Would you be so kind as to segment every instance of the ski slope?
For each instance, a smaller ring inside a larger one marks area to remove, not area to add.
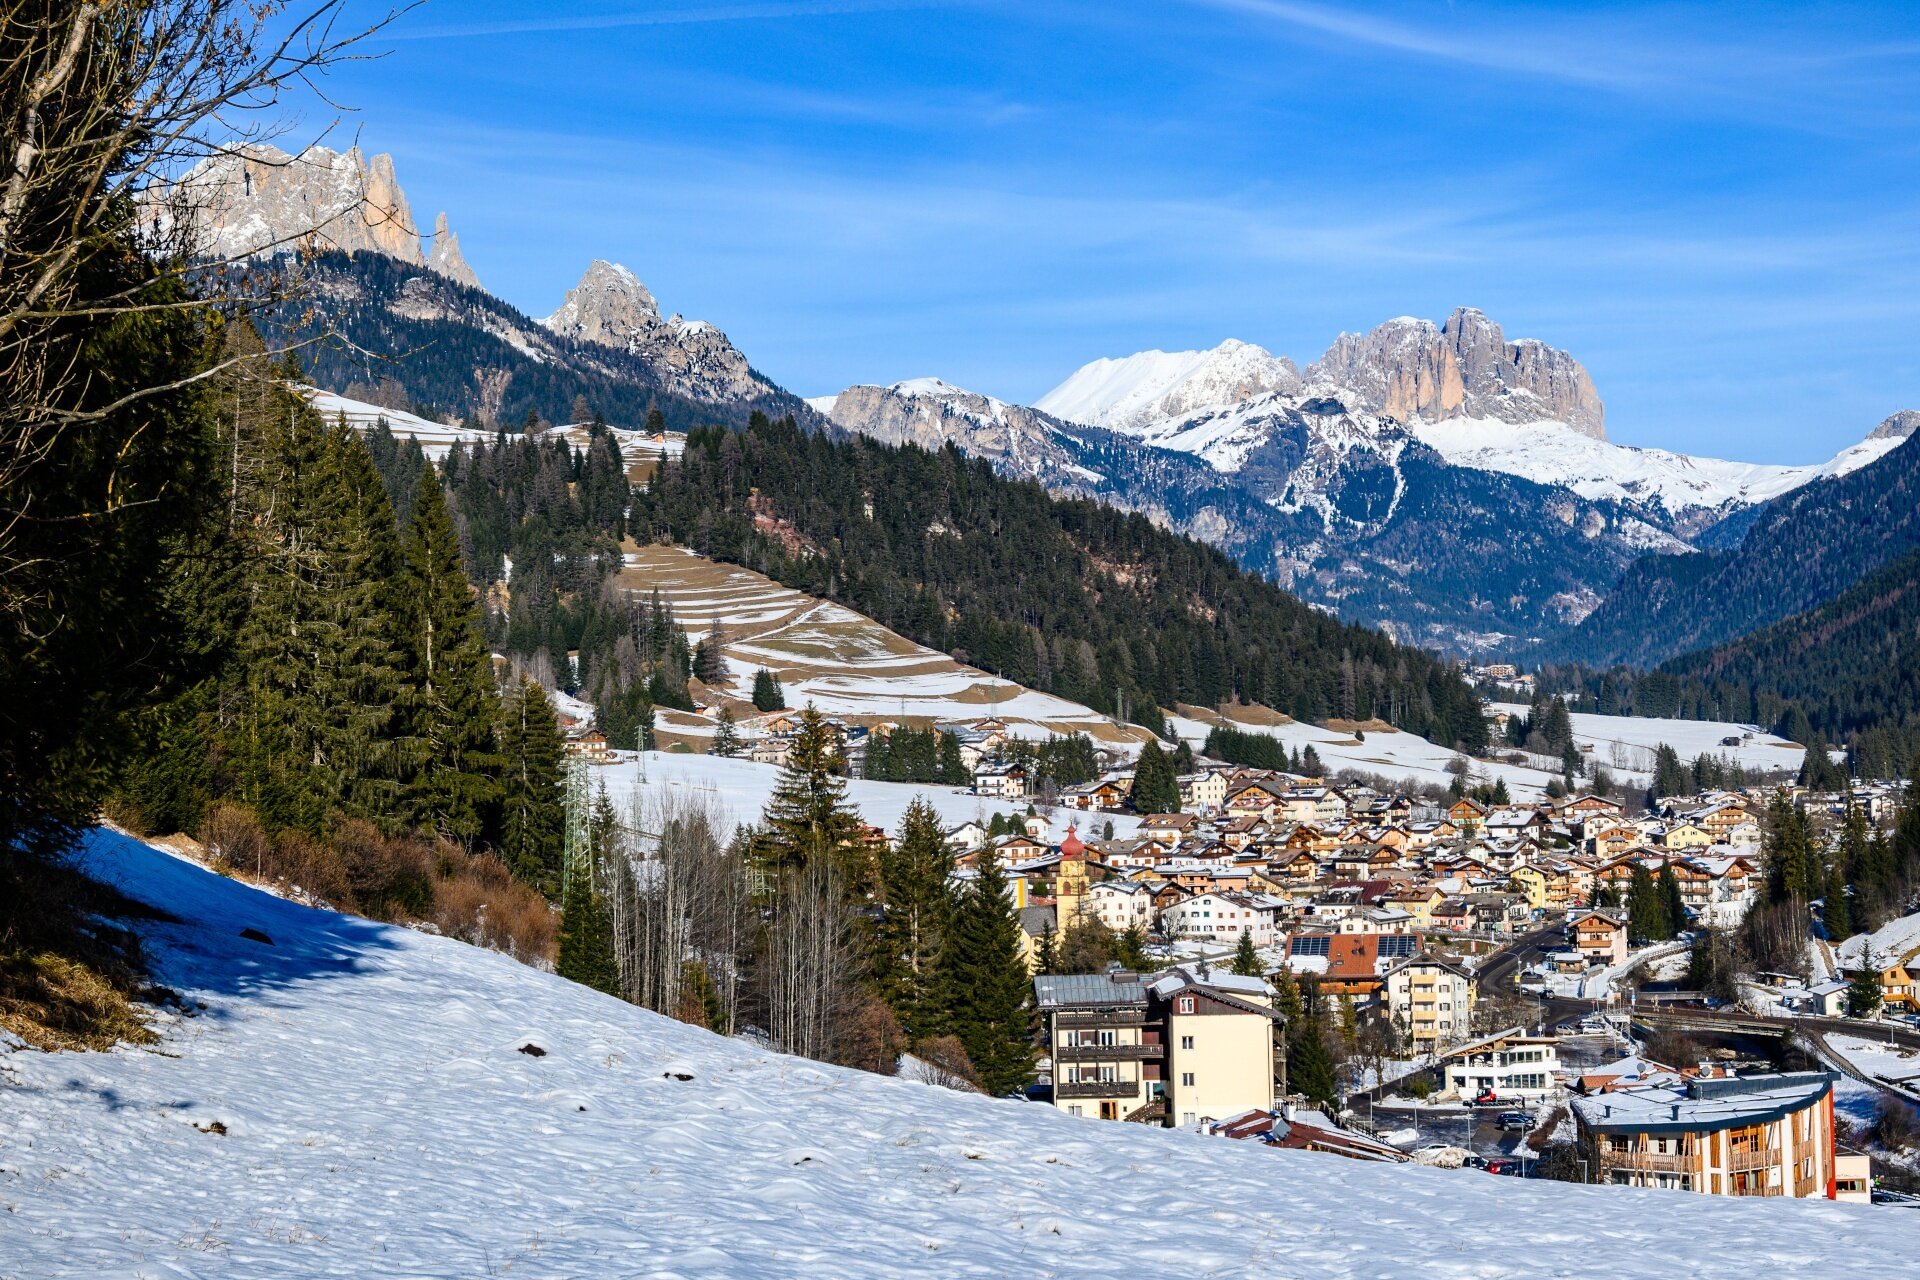
[[[455,941],[296,906],[115,834],[94,833],[87,854],[95,869],[176,918],[148,930],[150,957],[195,1016],[162,1018],[160,1045],[96,1055],[1,1052],[0,1277],[231,1280],[517,1277],[1367,1277],[1416,1275],[1446,1280],[1605,1275],[1615,1280],[1822,1275],[1872,1280],[1911,1275],[1912,1221],[1870,1207],[1525,1182],[1455,1171],[1365,1164],[1176,1132],[1071,1118],[1039,1105],[982,1098],[792,1059],[686,1027]]]

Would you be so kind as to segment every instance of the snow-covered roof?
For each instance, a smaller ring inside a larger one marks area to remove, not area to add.
[[[1829,1072],[1805,1072],[1738,1077],[1689,1079],[1683,1084],[1655,1084],[1643,1088],[1619,1090],[1573,1100],[1572,1106],[1581,1123],[1590,1129],[1603,1132],[1694,1132],[1723,1129],[1738,1124],[1765,1123],[1808,1108],[1826,1096],[1839,1076]]]

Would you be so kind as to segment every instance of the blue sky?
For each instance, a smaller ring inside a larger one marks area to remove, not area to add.
[[[768,376],[803,395],[927,374],[1014,400],[1032,400],[1089,358],[1242,339],[1309,361],[1339,332],[1466,305],[1578,355],[1596,378],[1615,440],[1772,462],[1823,458],[1920,393],[1920,5],[1491,3],[1487,0],[1159,0],[1155,3],[616,0],[544,5],[430,0],[378,40],[388,56],[343,67],[327,87],[351,111],[329,138],[390,152],[418,215],[445,209],[483,283],[536,316],[552,309],[593,256],[629,264],[668,308],[719,324]],[[301,117],[309,135],[331,118],[315,106]]]

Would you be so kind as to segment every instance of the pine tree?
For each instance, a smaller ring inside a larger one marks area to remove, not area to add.
[[[1851,920],[1851,913],[1847,885],[1839,864],[1835,863],[1829,870],[1823,902],[1822,923],[1829,940],[1836,942],[1844,941],[1854,933]]]
[[[1336,1103],[1338,1088],[1336,1071],[1325,1041],[1324,1010],[1316,992],[1309,991],[1302,997],[1303,1013],[1289,1027],[1287,1054],[1288,1086],[1291,1092],[1302,1096],[1331,1113]]]
[[[1678,879],[1670,861],[1664,864],[1657,880],[1657,887],[1661,901],[1664,927],[1660,937],[1664,939],[1672,939],[1685,928],[1687,918],[1685,905]]]
[[[1325,769],[1317,750],[1312,744],[1308,744],[1303,750],[1298,771],[1308,778],[1320,778],[1325,776]]]
[[[1637,863],[1633,867],[1627,899],[1629,939],[1637,945],[1669,936],[1665,906],[1652,877],[1644,866]]]
[[[1171,764],[1157,739],[1148,739],[1137,759],[1130,794],[1130,802],[1136,812],[1141,814],[1176,813],[1180,811],[1179,788]]]
[[[943,940],[954,908],[948,882],[954,863],[938,813],[922,798],[910,802],[892,846],[878,856],[878,873],[881,914],[875,924],[873,974],[881,996],[893,1010],[911,1044],[944,1032],[946,1020],[940,999],[938,966]]]
[[[591,872],[584,868],[581,873],[572,877],[565,891],[559,936],[556,971],[560,976],[614,996],[621,995],[618,969],[615,958],[613,927],[604,897],[596,890]]]
[[[768,712],[785,709],[786,699],[777,676],[765,667],[755,670],[751,699],[756,709],[762,712]]]
[[[439,477],[430,463],[422,470],[404,546],[401,598],[406,607],[408,666],[412,684],[407,704],[409,762],[402,802],[410,824],[469,846],[480,837],[486,812],[494,799],[501,760],[494,750],[497,709],[490,657],[483,638],[479,606],[462,566],[459,543],[445,504]]]
[[[801,868],[821,857],[834,860],[846,875],[849,888],[857,892],[866,888],[870,876],[858,845],[858,817],[845,798],[845,781],[837,775],[840,764],[831,729],[816,708],[810,705],[801,712],[800,723],[785,766],[768,802],[756,845],[756,855],[764,867],[775,869]]]
[[[1243,928],[1240,935],[1229,970],[1235,975],[1247,977],[1264,977],[1264,968],[1253,942],[1250,931]]]
[[[726,679],[728,671],[724,655],[724,646],[728,641],[722,624],[716,622],[707,635],[702,638],[694,653],[692,674],[709,686],[721,685]]]
[[[738,755],[742,746],[732,709],[722,705],[717,714],[717,725],[710,753],[716,756],[730,758]]]
[[[1021,955],[1019,928],[1008,894],[1005,877],[994,859],[984,858],[974,881],[960,897],[942,956],[942,979],[948,1005],[949,1030],[961,1040],[987,1094],[998,1097],[1025,1086],[1031,1080],[1035,1055],[1029,1033],[1028,1004],[1031,983]]]
[[[504,769],[498,851],[515,876],[551,898],[559,895],[565,818],[562,767],[563,745],[551,704],[539,686],[523,678],[508,694],[502,703],[497,742]]]
[[[1869,949],[1863,954],[1860,968],[1850,981],[1847,997],[1848,1017],[1863,1018],[1872,1016],[1880,1009],[1884,996],[1879,964]]]

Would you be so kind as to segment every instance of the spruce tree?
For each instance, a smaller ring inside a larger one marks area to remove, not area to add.
[[[1137,759],[1130,794],[1130,803],[1137,814],[1176,813],[1180,811],[1180,800],[1177,780],[1173,772],[1171,763],[1156,739],[1148,739]]]
[[[572,877],[565,891],[559,936],[556,971],[560,976],[614,996],[621,994],[612,923],[604,897],[596,890],[590,870],[582,867],[581,872]]]
[[[1860,968],[1850,981],[1847,997],[1847,1011],[1849,1017],[1858,1018],[1870,1017],[1880,1009],[1884,996],[1879,964],[1869,949],[1863,953]]]
[[[786,705],[784,692],[776,675],[763,666],[754,673],[751,699],[756,709],[762,712],[770,712],[783,709]]]
[[[709,753],[720,757],[729,758],[739,755],[742,745],[736,726],[735,718],[730,708],[722,705],[716,716],[717,724],[713,742]]]
[[[1260,960],[1249,930],[1242,928],[1230,968],[1233,974],[1246,977],[1264,977],[1264,967]]]
[[[1664,929],[1660,937],[1666,940],[1675,937],[1685,928],[1687,919],[1685,904],[1677,876],[1670,862],[1663,865],[1656,886],[1661,900]]]
[[[845,798],[845,782],[838,774],[840,761],[831,730],[817,709],[810,705],[801,712],[800,723],[785,766],[768,801],[756,843],[756,856],[764,867],[775,870],[798,869],[822,857],[839,863],[851,891],[865,890],[871,878],[858,842],[858,817]]]
[[[1847,885],[1839,864],[1835,863],[1829,870],[1823,902],[1822,923],[1829,940],[1836,942],[1843,941],[1854,933],[1851,920],[1851,913]]]
[[[484,641],[478,601],[462,566],[460,548],[436,472],[430,463],[422,471],[405,540],[401,598],[406,608],[409,674],[413,683],[407,702],[409,765],[404,791],[405,814],[412,825],[470,846],[480,837],[486,813],[495,798],[501,759],[494,751],[497,708],[490,655]]]
[[[565,820],[562,740],[550,702],[539,686],[523,678],[509,691],[501,706],[497,743],[503,766],[499,853],[515,876],[550,898],[558,895],[561,885],[561,865]]]
[[[1326,1046],[1323,1001],[1309,991],[1302,998],[1303,1012],[1289,1027],[1287,1053],[1288,1089],[1331,1113],[1336,1103],[1338,1088],[1335,1066]]]
[[[943,942],[953,908],[948,879],[954,863],[938,813],[923,799],[917,798],[908,805],[895,840],[878,858],[878,873],[881,914],[875,925],[873,974],[881,996],[893,1010],[911,1044],[944,1032],[946,1019],[940,1001],[938,967]]]
[[[1031,1080],[1035,1055],[1029,1032],[1028,1006],[1031,983],[1021,953],[1019,927],[1008,895],[1006,878],[994,858],[983,858],[978,875],[960,897],[942,954],[942,982],[948,1006],[948,1030],[963,1043],[984,1089],[991,1096],[1001,1096],[1025,1086]]]
[[[1654,881],[1644,866],[1636,863],[1632,871],[1627,901],[1628,913],[1628,932],[1630,940],[1637,945],[1668,936],[1665,907]]]

